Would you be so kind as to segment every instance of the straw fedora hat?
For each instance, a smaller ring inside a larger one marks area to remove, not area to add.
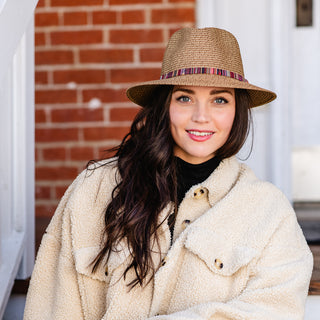
[[[168,43],[163,59],[161,75],[160,79],[146,82],[132,86],[126,92],[129,99],[140,106],[146,106],[156,87],[162,85],[210,86],[215,87],[223,87],[244,89],[248,90],[250,96],[252,101],[252,107],[259,106],[270,102],[276,98],[276,93],[256,86],[249,83],[245,78],[240,50],[237,40],[230,32],[216,28],[205,28],[201,29],[193,28],[183,28],[173,34]]]

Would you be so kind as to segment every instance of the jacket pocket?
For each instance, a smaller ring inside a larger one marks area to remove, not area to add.
[[[212,230],[195,227],[189,230],[185,243],[185,247],[203,261],[212,272],[225,276],[230,276],[237,272],[242,267],[248,265],[251,260],[257,256],[258,252],[253,248],[236,244],[229,239],[216,233]]]
[[[122,242],[111,252],[109,259],[107,263],[105,257],[99,265],[95,272],[92,272],[93,264],[92,263],[98,254],[101,248],[98,246],[86,247],[80,248],[74,251],[75,265],[76,271],[81,274],[85,275],[93,279],[108,282],[114,270],[124,263],[128,258],[130,254],[128,250]]]

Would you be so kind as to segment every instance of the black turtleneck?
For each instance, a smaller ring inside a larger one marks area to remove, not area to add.
[[[183,199],[186,193],[192,186],[200,183],[207,179],[213,171],[217,168],[220,163],[220,159],[214,157],[205,162],[198,164],[192,164],[185,161],[180,158],[176,157],[177,169],[177,200],[179,205]]]

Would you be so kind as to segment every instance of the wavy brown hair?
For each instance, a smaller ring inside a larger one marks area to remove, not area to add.
[[[158,239],[157,234],[158,227],[164,221],[159,221],[159,213],[171,202],[177,204],[177,189],[175,165],[175,158],[173,152],[174,142],[171,135],[170,128],[169,108],[172,94],[173,86],[158,86],[150,98],[149,103],[140,110],[132,123],[130,131],[124,138],[119,146],[110,150],[116,153],[117,168],[121,178],[112,193],[112,198],[106,209],[105,216],[105,241],[101,250],[93,262],[93,273],[102,262],[104,257],[108,260],[112,252],[119,241],[125,240],[130,249],[131,261],[124,273],[124,278],[130,269],[134,270],[136,278],[127,285],[132,288],[138,284],[142,286],[147,279],[151,279],[157,267],[152,264],[151,253],[152,238]],[[215,154],[222,160],[237,153],[244,143],[247,136],[250,122],[250,109],[251,103],[249,95],[246,90],[235,89],[236,107],[235,119],[228,140]]]

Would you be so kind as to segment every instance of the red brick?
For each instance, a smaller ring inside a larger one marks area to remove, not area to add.
[[[169,37],[171,37],[174,33],[180,29],[180,27],[176,27],[174,28],[170,28],[169,31]]]
[[[56,12],[44,12],[40,13],[36,12],[35,15],[35,26],[38,27],[55,26],[59,24],[59,20],[58,13]]]
[[[116,154],[116,152],[115,151],[111,151],[111,148],[118,146],[116,145],[108,145],[108,147],[101,147],[98,149],[99,159],[108,159],[115,156]]]
[[[55,189],[55,195],[57,199],[63,198],[62,197],[66,191],[69,185],[64,185],[66,186],[57,186]]]
[[[35,71],[35,84],[47,84],[48,82],[48,75],[47,71]]]
[[[41,7],[45,7],[45,0],[39,0],[36,7],[38,8]]]
[[[45,142],[58,142],[73,141],[77,141],[78,139],[78,129],[76,128],[53,128],[49,129],[36,129],[35,132],[35,139],[36,143]]]
[[[56,209],[58,203],[58,201],[56,205],[48,204],[42,205],[37,204],[35,209],[37,218],[38,217],[52,217]]]
[[[76,102],[77,100],[76,90],[36,90],[35,97],[35,102],[39,104],[44,103],[53,103],[51,104],[60,103],[69,103]]]
[[[74,82],[83,84],[88,83],[104,83],[106,80],[106,71],[104,70],[62,70],[58,71],[54,71],[53,75],[54,83],[65,83]]]
[[[140,61],[143,62],[161,62],[163,58],[165,48],[146,48],[140,50]]]
[[[39,148],[35,148],[35,162],[39,161],[39,153],[40,153],[38,149]]]
[[[116,152],[115,151],[111,151],[111,148],[115,147],[118,145],[113,145],[109,146],[108,144],[108,147],[100,147],[98,151],[99,157],[99,159],[108,159],[115,156],[116,154]]]
[[[66,158],[66,149],[61,147],[62,148],[46,148],[42,150],[43,158],[45,160],[54,161],[61,160],[65,160]]]
[[[194,2],[197,0],[169,0],[169,2],[173,3],[186,2]]]
[[[83,63],[112,63],[129,62],[133,62],[133,50],[125,49],[94,49],[92,50],[80,50],[80,62]]]
[[[84,136],[85,140],[90,141],[97,141],[102,140],[113,139],[122,140],[125,135],[129,132],[129,127],[96,127],[92,128],[85,128],[83,129],[84,133]]]
[[[126,89],[87,89],[82,92],[84,102],[88,102],[92,99],[96,98],[101,100],[103,102],[124,102],[128,101],[128,98],[127,98],[125,93]]]
[[[70,154],[71,160],[84,160],[88,161],[94,158],[94,151],[92,147],[74,147],[70,149]]]
[[[35,46],[38,46],[45,45],[46,41],[45,40],[45,33],[43,32],[35,32]]]
[[[139,110],[139,108],[112,108],[110,111],[110,120],[113,121],[132,121],[136,115]]]
[[[115,24],[117,21],[117,12],[113,11],[106,10],[102,11],[94,11],[92,17],[93,24]]]
[[[36,51],[35,54],[35,61],[36,65],[45,65],[64,64],[71,64],[75,61],[74,60],[73,52],[69,50],[48,50],[44,51]]]
[[[130,43],[156,43],[163,42],[163,31],[159,29],[153,30],[133,30],[127,29],[125,30],[110,30],[110,42],[113,43],[121,43],[125,44]]]
[[[152,10],[152,23],[173,23],[190,22],[194,22],[195,20],[195,14],[194,9],[190,8],[175,8],[173,9],[158,9]]]
[[[46,115],[44,110],[36,110],[35,113],[35,123],[41,123],[46,122]]]
[[[87,6],[102,5],[104,1],[105,0],[51,0],[51,6],[54,7],[59,6],[63,7],[74,6]]]
[[[65,12],[63,16],[64,25],[86,25],[88,21],[87,18],[87,12]]]
[[[102,121],[103,119],[103,110],[101,109],[77,108],[79,109],[60,109],[52,110],[51,112],[51,116],[52,122],[77,122]]]
[[[52,32],[50,36],[51,36],[51,42],[53,45],[70,44],[85,44],[102,43],[103,39],[103,35],[102,30],[86,30],[84,31],[62,31]]]
[[[112,5],[122,5],[141,4],[156,3],[160,3],[163,1],[161,0],[109,0],[109,4]]]
[[[35,191],[35,195],[36,199],[50,199],[51,197],[51,188],[47,186],[36,186]]]
[[[121,12],[121,22],[124,24],[140,23],[144,23],[145,21],[145,11],[143,10],[136,10],[132,11],[127,11]]]
[[[67,180],[74,179],[78,174],[78,170],[76,167],[58,166],[56,167],[36,167],[35,172],[36,180],[40,181],[41,180],[51,180],[49,181],[56,180]]]
[[[141,68],[137,69],[117,69],[111,70],[111,82],[114,83],[121,83],[136,82],[152,80],[158,79],[160,75],[160,69],[150,68]]]

